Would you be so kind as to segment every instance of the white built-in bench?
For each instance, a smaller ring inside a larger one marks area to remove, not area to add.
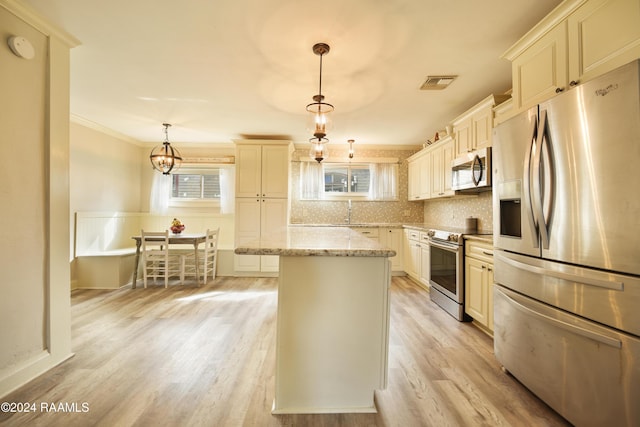
[[[173,215],[161,216],[143,213],[105,212],[76,212],[75,217],[75,242],[74,246],[75,272],[72,277],[76,285],[72,288],[106,289],[116,289],[131,283],[135,262],[136,247],[132,236],[140,235],[141,229],[159,231],[168,229]],[[234,215],[210,214],[181,214],[179,217],[186,226],[189,233],[203,233],[208,229],[220,227],[220,239],[218,249],[221,256],[218,269],[218,275],[225,275],[227,259],[231,260],[234,246]]]

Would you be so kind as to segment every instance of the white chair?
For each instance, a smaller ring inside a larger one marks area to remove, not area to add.
[[[144,288],[147,288],[147,284],[148,278],[153,278],[154,283],[158,277],[164,280],[165,289],[167,288],[169,277],[174,276],[179,276],[181,283],[184,283],[184,259],[180,256],[171,254],[169,248],[169,234],[168,230],[161,232],[146,232],[141,229],[142,255],[142,260],[144,284]]]
[[[206,234],[206,238],[203,250],[199,250],[198,257],[200,270],[203,275],[204,284],[206,285],[209,274],[211,274],[211,280],[215,279],[216,275],[217,259],[217,249],[219,237],[219,228],[213,230],[207,229]],[[183,261],[185,265],[183,274],[195,276],[196,269],[195,266],[195,253],[190,253],[183,255]],[[195,280],[199,281],[198,276]]]

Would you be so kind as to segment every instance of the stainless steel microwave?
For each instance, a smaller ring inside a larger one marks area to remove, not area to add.
[[[451,164],[452,170],[452,189],[458,191],[482,191],[491,189],[491,148],[487,147],[467,153],[453,160]]]

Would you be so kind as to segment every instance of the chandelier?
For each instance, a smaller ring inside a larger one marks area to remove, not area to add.
[[[335,108],[331,104],[324,102],[324,97],[322,94],[322,61],[323,55],[327,54],[330,50],[329,44],[321,43],[317,43],[312,47],[313,52],[320,57],[319,65],[319,86],[318,93],[312,97],[314,102],[307,105],[306,109],[311,115],[311,126],[314,138],[310,139],[312,146],[310,153],[311,157],[320,162],[326,158],[326,148],[325,146],[328,141],[326,137],[327,131],[330,124],[328,114],[332,112]]]
[[[177,170],[180,166],[182,161],[182,157],[177,149],[171,146],[168,140],[168,128],[172,125],[167,123],[163,123],[165,136],[165,139],[162,145],[157,146],[151,151],[150,158],[151,163],[154,169],[161,172],[165,175],[169,175],[172,170]]]

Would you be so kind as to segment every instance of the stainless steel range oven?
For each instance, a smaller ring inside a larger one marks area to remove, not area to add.
[[[463,239],[460,233],[432,229],[428,231],[430,251],[430,267],[429,280],[431,287],[430,295],[432,300],[459,321],[467,321],[471,318],[464,313],[464,287],[463,272],[464,268],[463,253]]]

